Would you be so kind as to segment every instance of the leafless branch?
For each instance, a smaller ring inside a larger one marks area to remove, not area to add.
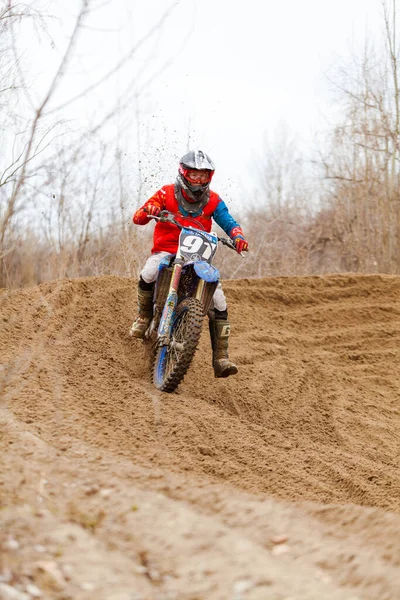
[[[153,27],[140,39],[120,61],[101,78],[97,81],[83,90],[78,94],[64,103],[46,112],[46,116],[61,110],[87,95],[103,84],[120,70],[125,64],[129,62],[142,46],[156,33],[169,17],[176,7],[175,1],[162,15]]]

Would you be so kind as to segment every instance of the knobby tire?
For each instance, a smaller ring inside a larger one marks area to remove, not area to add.
[[[171,340],[175,340],[183,344],[183,351],[178,351],[169,346],[159,347],[155,353],[153,373],[153,383],[160,390],[166,392],[173,392],[182,381],[192,361],[200,339],[204,313],[202,303],[198,300],[194,298],[188,298],[178,305],[174,322],[171,333]]]

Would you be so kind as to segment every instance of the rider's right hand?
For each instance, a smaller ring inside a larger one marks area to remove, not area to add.
[[[149,216],[159,216],[161,211],[161,209],[158,205],[149,203],[151,204],[147,204],[143,209],[148,215]]]

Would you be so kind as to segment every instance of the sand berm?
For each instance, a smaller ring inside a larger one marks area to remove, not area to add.
[[[333,275],[320,277],[291,277],[225,281],[224,286],[228,299],[232,326],[231,355],[240,368],[239,375],[222,381],[213,378],[208,333],[206,326],[191,369],[175,394],[159,394],[151,384],[146,346],[127,335],[136,305],[135,281],[111,276],[54,281],[31,289],[0,293],[0,599],[26,600],[34,598],[65,600],[399,600],[400,588],[400,276]]]

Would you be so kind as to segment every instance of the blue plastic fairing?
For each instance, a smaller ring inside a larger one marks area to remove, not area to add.
[[[183,227],[181,231],[185,233],[188,235],[196,235],[204,238],[210,242],[216,243],[217,244],[218,243],[218,239],[216,233],[212,232],[208,232],[191,228],[189,227]]]
[[[169,267],[172,254],[169,255],[164,257],[160,262],[158,268],[159,271],[166,267]]]
[[[192,264],[197,275],[206,282],[211,283],[219,281],[220,275],[218,269],[212,265],[205,261],[197,261]]]

